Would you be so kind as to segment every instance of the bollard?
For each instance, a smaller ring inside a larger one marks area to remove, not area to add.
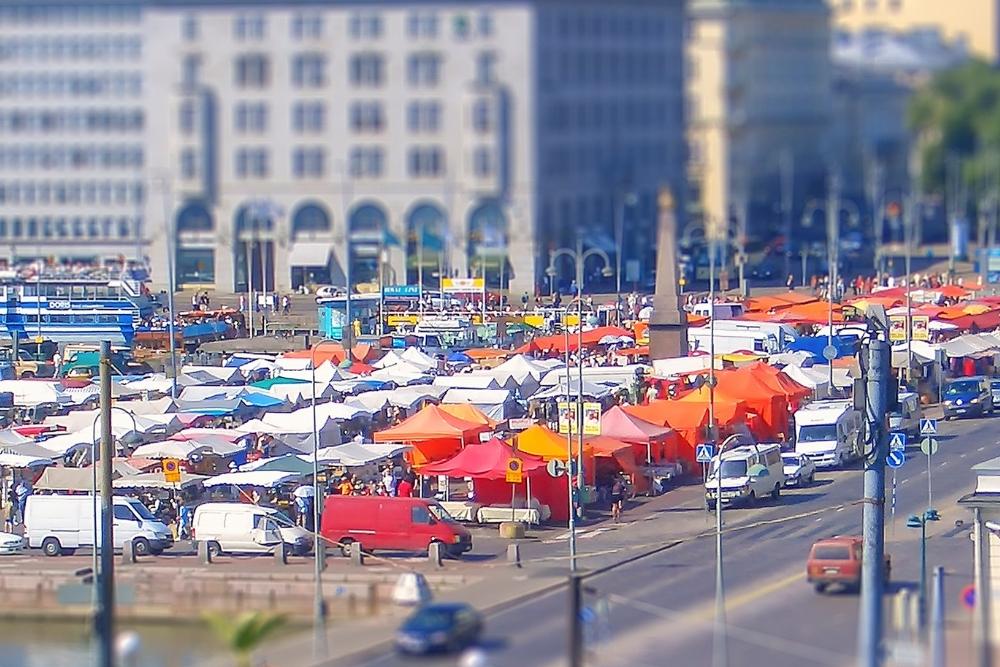
[[[428,556],[428,559],[432,566],[437,567],[443,567],[444,549],[444,545],[436,541],[434,541],[429,544],[427,552]]]
[[[520,551],[520,545],[516,543],[507,545],[507,561],[518,568],[522,567]]]
[[[275,563],[279,565],[287,565],[288,561],[288,552],[285,543],[281,542],[274,548],[273,555]]]
[[[407,572],[399,575],[392,592],[391,599],[395,604],[405,606],[418,606],[429,602],[433,596],[425,576],[418,572]],[[375,591],[370,591],[370,597],[374,597]]]
[[[135,564],[137,560],[134,541],[130,540],[124,540],[121,557],[121,565]]]
[[[512,521],[510,522],[504,522],[500,523],[499,530],[501,538],[508,539],[522,539],[525,537],[526,527],[525,523]]]
[[[352,565],[361,566],[364,564],[364,556],[361,543],[357,542],[352,542],[349,546],[351,563]]]
[[[208,542],[204,541],[197,541],[197,556],[199,564],[208,565],[212,563],[212,555],[208,547]]]
[[[893,610],[894,624],[897,634],[902,635],[908,634],[910,627],[909,612],[910,614],[910,589],[904,588],[898,592],[894,598]]]
[[[320,563],[320,569],[324,571],[327,567],[327,545],[326,541],[321,539],[319,542],[319,549],[315,555],[315,557],[319,559]]]

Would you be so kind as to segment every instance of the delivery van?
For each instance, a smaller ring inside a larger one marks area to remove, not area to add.
[[[282,542],[292,554],[303,555],[309,553],[312,543],[311,533],[303,528],[295,525],[282,513],[273,508],[244,503],[220,503],[204,503],[196,508],[193,521],[194,539],[198,542],[206,542],[210,553],[214,556],[227,553],[270,553]]]
[[[321,521],[321,535],[330,542],[339,544],[346,555],[348,544],[358,542],[365,551],[427,551],[432,542],[442,543],[449,555],[458,556],[472,549],[472,537],[469,531],[455,521],[439,503],[430,499],[369,496],[331,496],[326,499]]]
[[[783,462],[781,456],[780,445],[773,443],[754,445],[742,445],[722,453],[721,458],[717,455],[711,462],[705,486],[706,508],[711,510],[715,508],[720,485],[722,505],[736,505],[753,506],[758,500],[769,496],[775,500],[779,499],[781,491],[786,485]],[[716,477],[721,474],[721,480]]]
[[[101,499],[90,496],[48,495],[33,495],[28,497],[25,510],[25,534],[30,548],[40,548],[47,556],[56,556],[73,553],[78,547],[93,547],[95,543],[94,531],[95,503],[99,513]],[[158,554],[173,545],[173,536],[168,527],[154,517],[142,503],[135,499],[115,496],[113,500],[113,526],[114,550],[121,550],[125,542],[132,542],[137,555]]]
[[[773,333],[757,330],[727,330],[716,328],[713,335],[712,327],[707,326],[688,328],[688,343],[690,352],[709,352],[712,348],[712,340],[714,336],[714,350],[716,354],[727,354],[746,351],[763,355],[778,354],[781,350],[781,345],[777,337]]]
[[[807,455],[819,467],[840,467],[862,456],[861,414],[854,408],[852,400],[830,400],[811,403],[794,413],[795,431],[795,453]]]

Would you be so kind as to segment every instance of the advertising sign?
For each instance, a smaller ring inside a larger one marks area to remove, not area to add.
[[[893,315],[889,317],[890,322],[889,339],[892,342],[905,341],[907,337],[906,324],[906,315]]]
[[[913,340],[928,341],[930,337],[929,332],[929,316],[923,315],[914,315],[911,319],[911,331]]]
[[[383,287],[383,297],[387,300],[406,300],[419,298],[420,294],[420,289],[419,285],[388,285]]]
[[[484,278],[446,278],[442,280],[442,291],[446,293],[465,293],[480,292],[484,290]]]
[[[601,429],[601,404],[596,402],[584,402],[583,407],[583,435],[600,435]],[[559,410],[559,433],[564,434],[568,433],[577,434],[577,404],[573,402],[560,402],[558,406]]]

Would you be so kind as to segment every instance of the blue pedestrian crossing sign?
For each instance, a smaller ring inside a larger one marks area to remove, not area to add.
[[[711,462],[714,456],[714,446],[710,444],[700,444],[696,446],[696,462],[706,464]]]
[[[907,439],[905,432],[891,432],[889,446],[890,451],[905,451]]]
[[[920,435],[932,435],[937,434],[937,419],[920,419]]]
[[[905,452],[900,450],[891,450],[887,456],[886,463],[890,468],[895,469],[904,465],[905,461]]]

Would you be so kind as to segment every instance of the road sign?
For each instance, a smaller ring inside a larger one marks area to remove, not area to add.
[[[931,456],[937,453],[939,446],[938,439],[927,437],[922,439],[921,444],[921,452],[928,456]]]
[[[522,460],[516,457],[509,458],[507,463],[505,480],[509,483],[521,483],[523,476],[523,464]]]
[[[892,432],[890,436],[890,441],[889,445],[890,451],[905,451],[907,440],[905,432]]]
[[[961,600],[964,606],[971,610],[975,608],[975,586],[971,584],[962,589],[961,596]]]
[[[696,461],[703,464],[711,462],[714,456],[714,445],[708,444],[700,444],[696,446]]]
[[[891,468],[895,469],[904,465],[905,461],[905,452],[901,450],[891,450],[886,458],[886,464]]]
[[[829,361],[835,360],[838,356],[838,352],[837,348],[833,345],[825,345],[822,351],[822,354],[825,359]]]
[[[938,432],[936,419],[920,419],[920,435],[934,435]]]
[[[163,459],[162,464],[165,483],[180,483],[181,479],[181,474],[178,459]]]
[[[556,478],[563,476],[567,471],[567,464],[563,461],[557,459],[551,459],[548,463],[546,467],[548,474],[553,477]]]

